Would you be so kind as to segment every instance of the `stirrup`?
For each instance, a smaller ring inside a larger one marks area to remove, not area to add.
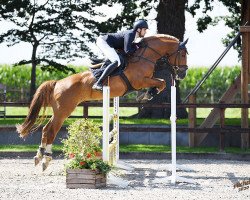
[[[103,90],[103,86],[96,83],[92,86],[92,89],[99,91],[102,91]]]

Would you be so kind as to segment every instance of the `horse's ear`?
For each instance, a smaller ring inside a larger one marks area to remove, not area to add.
[[[179,48],[182,49],[187,48],[185,46],[187,43],[189,39],[190,38],[187,39],[183,42],[180,43]]]

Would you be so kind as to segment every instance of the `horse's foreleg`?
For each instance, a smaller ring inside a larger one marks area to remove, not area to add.
[[[163,91],[166,86],[166,84],[165,80],[157,78],[145,78],[143,79],[143,83],[142,87],[145,88],[150,88],[144,95],[141,99],[142,100],[151,100],[155,95],[161,93],[159,92]]]
[[[151,88],[156,87],[158,92],[159,93],[165,89],[166,85],[166,84],[165,80],[156,78],[146,78],[146,76],[143,80],[143,82],[142,87],[145,88]]]

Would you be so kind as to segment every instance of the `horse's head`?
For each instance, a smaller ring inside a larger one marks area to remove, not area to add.
[[[187,73],[186,73],[188,68],[187,63],[187,50],[186,45],[188,41],[188,38],[186,41],[179,43],[178,48],[172,53],[167,55],[169,65],[172,67],[172,75],[173,75],[175,79],[180,80],[184,79]]]
[[[163,62],[164,66],[167,66],[171,73],[174,79],[180,80],[185,78],[186,74],[186,70],[188,69],[187,62],[187,50],[186,46],[188,39],[184,42],[180,42],[177,38],[167,35],[159,34],[160,35],[153,36],[146,39],[146,47],[150,49],[149,53],[155,52],[154,55],[158,55],[158,59],[157,61]]]

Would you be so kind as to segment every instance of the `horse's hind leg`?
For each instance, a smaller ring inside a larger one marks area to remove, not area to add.
[[[57,116],[53,116],[46,126],[43,133],[42,142],[40,143],[44,144],[45,140],[47,140],[45,148],[45,150],[42,161],[42,165],[43,171],[48,167],[49,163],[52,159],[52,144],[55,138],[63,123],[66,117],[64,119],[64,117],[62,118],[56,115]]]
[[[41,143],[38,150],[37,151],[36,157],[35,155],[34,158],[35,166],[39,164],[39,163],[42,159],[45,154],[47,142],[47,132],[50,126],[51,126],[51,123],[52,117],[48,122],[43,128],[42,132],[42,136]]]
[[[49,163],[52,159],[52,143],[53,143],[55,139],[57,134],[59,131],[62,125],[65,120],[73,111],[76,108],[77,104],[77,103],[70,102],[72,103],[67,103],[67,105],[64,105],[65,102],[61,102],[60,105],[61,106],[56,107],[58,106],[53,107],[53,113],[54,113],[50,120],[46,125],[43,130],[43,133],[41,143],[43,146],[46,142],[45,152],[43,156],[42,163],[43,172],[47,167],[48,167]]]
[[[39,164],[39,163],[42,159],[44,154],[45,154],[45,148],[41,146],[39,146],[39,150],[38,148],[36,156],[34,156],[34,160],[35,166]]]

